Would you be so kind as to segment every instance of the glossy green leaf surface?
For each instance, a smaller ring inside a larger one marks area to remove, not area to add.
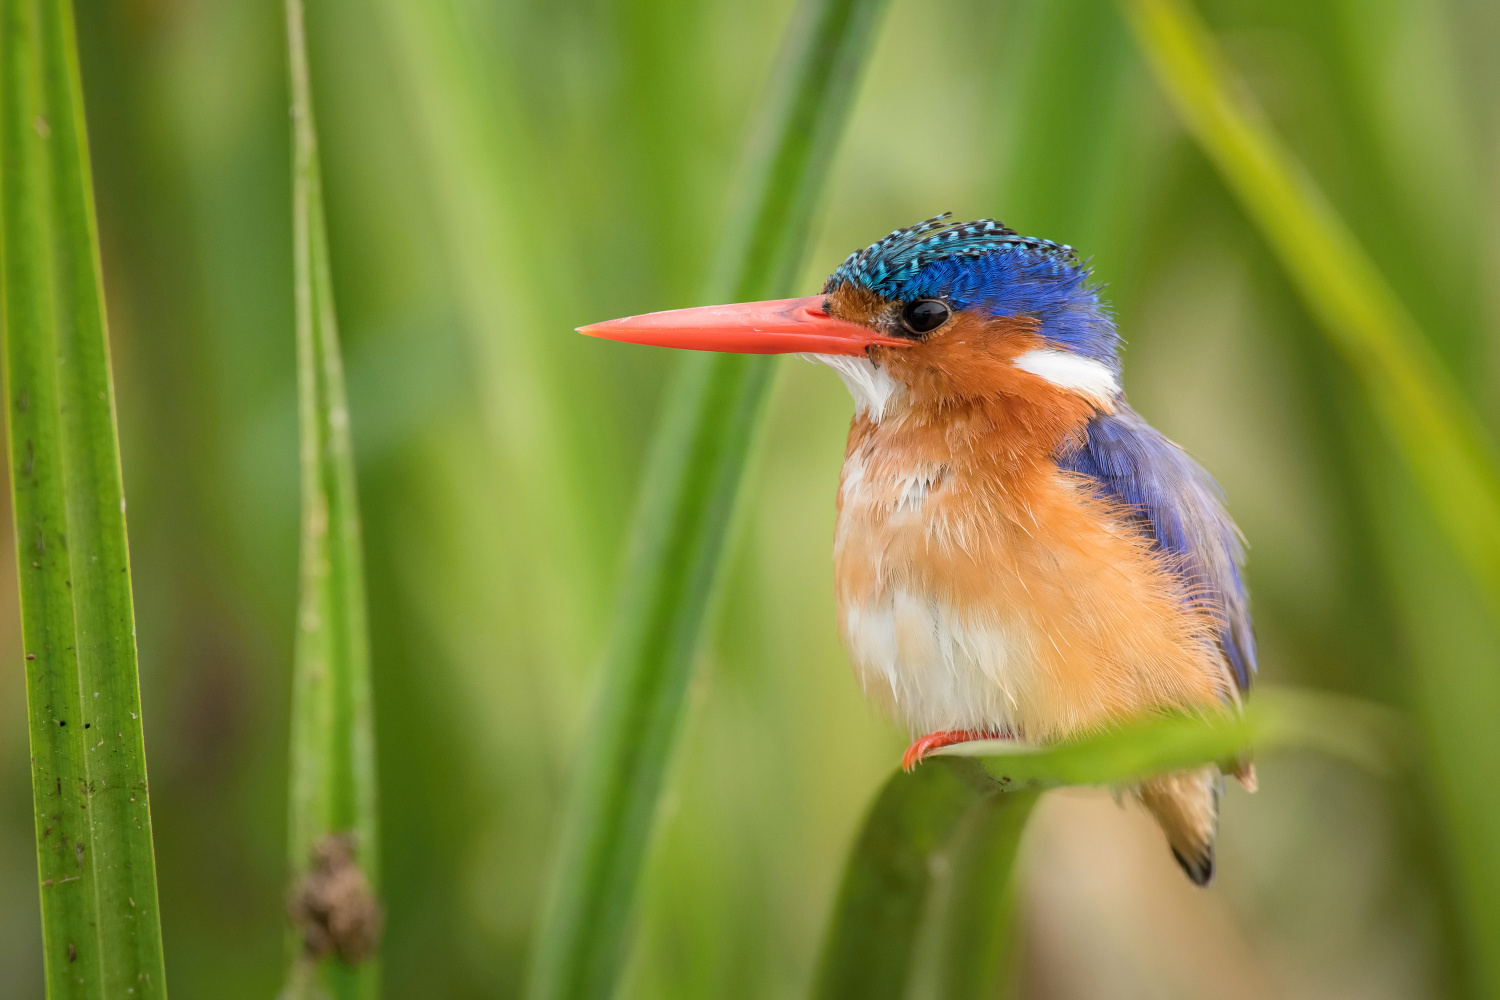
[[[673,379],[647,465],[645,491],[636,517],[596,711],[568,810],[555,880],[536,944],[529,994],[534,1000],[612,996],[628,942],[627,929],[665,775],[681,724],[684,700],[745,466],[775,368],[774,358],[697,353],[684,359]],[[808,0],[798,7],[772,78],[773,88],[751,150],[752,172],[730,231],[711,298],[735,301],[789,295],[800,267],[811,218],[883,9],[885,0]]]
[[[20,591],[47,994],[52,998],[161,997],[166,993],[146,771],[125,513],[85,123],[70,3],[8,0],[0,8],[0,213],[10,470]]]
[[[292,104],[293,162],[293,219],[301,488],[301,578],[293,675],[288,856],[293,898],[320,895],[313,880],[329,875],[327,866],[352,863],[353,870],[331,874],[363,881],[363,899],[338,903],[359,908],[359,913],[326,912],[324,908],[340,901],[312,898],[291,939],[288,991],[292,997],[374,998],[379,994],[379,964],[366,953],[379,938],[379,915],[373,895],[379,886],[374,725],[371,702],[367,616],[356,482],[331,279],[302,5],[300,0],[287,0],[286,9]],[[352,836],[352,856],[327,860],[331,838]],[[359,941],[338,942],[340,919],[356,922]],[[314,948],[312,935],[320,931],[335,939]]]

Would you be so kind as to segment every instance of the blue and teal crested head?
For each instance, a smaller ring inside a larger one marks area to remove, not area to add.
[[[922,327],[948,312],[974,312],[987,317],[1024,317],[1035,321],[1038,333],[1052,345],[1118,369],[1119,338],[1090,281],[1091,271],[1070,246],[1021,235],[993,219],[951,224],[947,213],[892,233],[848,257],[827,279],[822,292],[827,296],[846,286],[861,289],[902,308],[906,333],[924,334]]]
[[[992,219],[954,225],[943,216],[895,232],[850,256],[833,272],[819,296],[713,306],[628,317],[582,328],[589,335],[630,342],[699,350],[768,354],[797,353],[835,368],[855,392],[857,411],[876,418],[897,404],[912,412],[941,413],[960,405],[1005,401],[1014,408],[1024,401],[1055,414],[1110,411],[1120,399],[1118,337],[1090,282],[1090,271],[1069,246],[1019,235]]]

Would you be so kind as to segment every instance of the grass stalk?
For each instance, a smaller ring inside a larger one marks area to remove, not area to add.
[[[1184,0],[1122,0],[1140,48],[1179,115],[1273,249],[1314,316],[1361,381],[1365,394],[1444,530],[1493,605],[1500,611],[1500,466],[1493,441],[1401,301],[1309,175],[1273,131],[1224,64],[1210,32]]]
[[[1036,791],[1020,791],[988,796],[975,805],[963,836],[950,857],[950,896],[943,916],[937,995],[947,1000],[989,1000],[1006,995],[1014,963],[1014,928],[1017,861],[1023,832],[1040,794]]]
[[[301,577],[293,674],[288,848],[291,885],[289,904],[294,925],[286,995],[371,1000],[379,993],[379,970],[374,958],[380,931],[376,787],[366,603],[354,464],[331,282],[316,134],[301,0],[286,0],[293,136],[293,220],[301,482]]]
[[[812,993],[814,1000],[841,1000],[850,996],[869,1000],[899,1000],[906,995],[924,904],[935,873],[934,857],[948,846],[958,826],[982,800],[997,793],[1000,787],[972,760],[934,759],[909,774],[898,771],[889,778],[876,799],[850,855],[825,940]]]
[[[71,4],[52,0],[4,0],[0,10],[0,212],[8,440],[23,636],[47,995],[53,998],[166,997],[147,781],[123,492],[84,111]]]
[[[534,1000],[577,1000],[612,996],[628,943],[628,925],[665,775],[680,727],[685,695],[745,465],[774,370],[771,358],[701,354],[684,359],[670,386],[647,466],[646,490],[637,513],[599,697],[564,821],[562,843],[533,956],[528,995]],[[726,242],[715,279],[715,298],[753,299],[790,294],[798,274],[814,209],[886,1],[882,0],[803,0],[794,16],[752,150],[754,170]]]

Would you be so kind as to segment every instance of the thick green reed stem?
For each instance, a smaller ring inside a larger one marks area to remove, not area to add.
[[[71,5],[65,0],[5,0],[0,13],[0,243],[5,333],[7,423],[29,720],[47,994],[50,998],[166,997],[147,784],[123,492],[85,122]]]
[[[534,1000],[594,1000],[612,995],[629,941],[628,928],[661,790],[681,722],[686,691],[747,458],[775,368],[772,358],[699,353],[685,359],[672,382],[651,454],[597,703],[564,822],[562,844],[533,957],[528,995]],[[803,0],[774,73],[774,88],[752,155],[757,168],[730,235],[715,299],[742,300],[788,295],[799,271],[811,218],[886,1],[882,0]]]

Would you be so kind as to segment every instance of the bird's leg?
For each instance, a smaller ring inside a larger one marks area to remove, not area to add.
[[[983,732],[971,730],[951,730],[931,733],[918,739],[911,744],[903,755],[902,762],[903,770],[909,772],[931,752],[941,747],[978,740],[1006,738],[1004,734]]]

